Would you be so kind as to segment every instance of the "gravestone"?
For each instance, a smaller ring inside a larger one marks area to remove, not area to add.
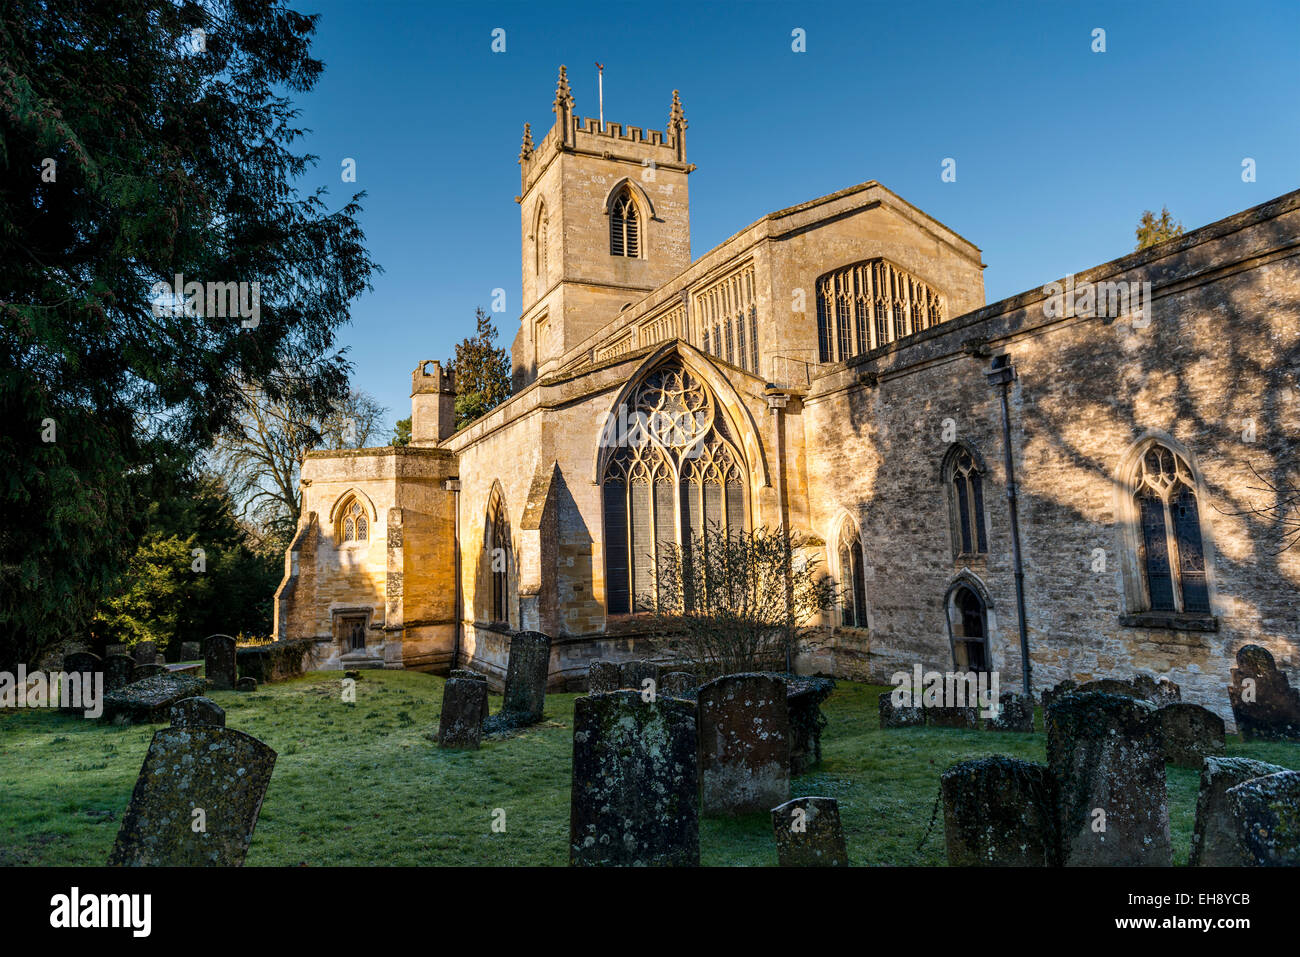
[[[927,726],[965,729],[969,730],[980,728],[979,710],[975,707],[940,705],[920,708]]]
[[[771,814],[779,865],[783,867],[848,866],[846,844],[836,799],[827,797],[799,797],[786,802],[772,809]]]
[[[620,666],[615,662],[600,660],[591,661],[588,673],[588,694],[601,693],[616,690],[620,687]]]
[[[104,695],[102,721],[157,722],[169,720],[172,705],[184,699],[202,694],[206,687],[204,679],[193,675],[164,673],[133,682]]]
[[[131,682],[133,683],[168,673],[166,666],[161,664],[143,664],[135,663],[131,675]]]
[[[241,677],[235,683],[234,690],[238,692],[251,692],[256,690],[258,685],[257,679],[250,677]]]
[[[635,690],[639,692],[647,690],[643,685],[644,681],[648,679],[654,682],[654,686],[657,695],[660,678],[660,666],[656,663],[642,659],[622,662],[620,666],[619,688],[625,688]]]
[[[466,668],[450,669],[449,678],[454,679],[463,679],[481,681],[485,686],[482,698],[482,707],[481,720],[486,721],[489,716],[490,707],[486,675]]]
[[[1041,699],[1042,707],[1046,710],[1054,700],[1062,695],[1071,693],[1078,688],[1077,682],[1071,679],[1066,679],[1049,689],[1044,689],[1041,694]]]
[[[1168,866],[1172,864],[1166,782],[1159,711],[1151,702],[1098,692],[1075,693],[1060,697],[1049,707],[1046,718],[1048,763],[1058,782],[1063,865],[1069,866]]]
[[[1300,740],[1300,690],[1291,687],[1286,674],[1278,670],[1272,654],[1260,645],[1244,645],[1237,653],[1237,667],[1232,669],[1229,693],[1235,720],[1243,740]]]
[[[209,636],[204,643],[205,674],[213,689],[218,690],[230,690],[234,688],[237,679],[236,668],[236,640],[230,636],[217,634]]]
[[[104,660],[105,691],[113,691],[121,688],[131,683],[131,678],[135,665],[134,659],[129,655],[121,654],[110,654]]]
[[[1134,677],[1133,684],[1138,696],[1150,701],[1158,707],[1163,707],[1181,700],[1181,689],[1179,685],[1164,677],[1157,679],[1145,674],[1139,674]]]
[[[999,696],[998,711],[995,716],[983,719],[985,730],[1024,733],[1032,733],[1034,729],[1034,703],[1032,697],[1016,692],[1002,692]]]
[[[781,677],[763,673],[745,673],[722,676],[702,686],[698,692],[700,768],[703,810],[706,815],[766,812],[789,799],[789,725],[785,682]]]
[[[112,866],[240,866],[244,862],[277,755],[260,741],[240,731],[219,727],[168,727],[155,732],[108,862]]]
[[[445,683],[438,732],[438,746],[447,749],[476,749],[480,747],[483,720],[487,697],[487,681],[464,678],[451,678]]]
[[[1251,862],[1250,854],[1241,842],[1226,792],[1238,784],[1288,770],[1277,765],[1239,757],[1207,757],[1203,763],[1197,800],[1195,823],[1188,866],[1248,866]]]
[[[789,729],[790,775],[801,775],[807,773],[821,762],[820,740],[822,731],[828,722],[820,707],[834,690],[834,681],[830,678],[789,676],[786,680],[786,688]]]
[[[171,726],[181,728],[208,727],[224,727],[226,723],[225,711],[208,697],[196,696],[183,699],[172,705],[170,710]]]
[[[156,643],[152,641],[142,641],[134,645],[131,650],[132,656],[135,662],[139,665],[154,665],[157,661],[157,652]]]
[[[922,708],[910,705],[894,705],[892,698],[893,692],[884,692],[879,695],[878,704],[879,719],[881,729],[918,726],[925,726],[925,716]]]
[[[181,648],[181,661],[193,661],[198,660],[202,657],[201,642],[183,642]]]
[[[1200,768],[1205,758],[1223,753],[1225,741],[1225,727],[1223,719],[1209,709],[1191,703],[1176,702],[1160,708],[1159,715],[1161,722],[1164,760],[1168,763],[1186,767]]]
[[[1227,793],[1240,844],[1246,850],[1250,865],[1300,867],[1300,771],[1288,770],[1244,782],[1229,789]]]
[[[87,709],[90,695],[95,693],[95,674],[103,674],[103,660],[91,652],[79,651],[64,656],[62,669],[69,686],[66,690],[61,688],[57,693],[51,688],[51,696],[57,694],[60,702],[60,709],[69,712],[83,712]],[[66,699],[67,705],[61,704]]]
[[[104,662],[100,657],[92,653],[83,651],[69,654],[64,657],[63,666],[63,672],[70,674],[98,673],[104,671]]]
[[[1000,755],[961,763],[947,769],[941,777],[941,795],[944,811],[944,829],[949,866],[1057,866],[1060,856],[1057,815],[1057,782],[1048,767]]]
[[[700,679],[694,674],[689,672],[675,671],[662,674],[658,691],[662,694],[672,696],[694,695],[700,686]]]
[[[521,631],[512,636],[502,711],[518,716],[520,720],[530,723],[540,721],[543,715],[544,703],[549,666],[551,639],[544,634],[532,631]]]
[[[630,865],[694,866],[699,864],[699,823],[696,709],[690,702],[668,696],[645,702],[637,691],[620,690],[577,697],[574,706],[573,754],[569,842],[571,865]]]

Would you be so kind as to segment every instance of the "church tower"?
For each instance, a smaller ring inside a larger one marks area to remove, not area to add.
[[[587,118],[577,118],[565,68],[561,65],[553,107],[555,124],[536,147],[526,123],[519,158],[521,169],[521,233],[523,308],[521,326],[513,345],[513,383],[516,391],[554,368],[570,349],[617,317],[618,313],[679,273],[691,263],[687,175],[695,168],[686,161],[686,123],[678,92],[674,92],[665,132]]]

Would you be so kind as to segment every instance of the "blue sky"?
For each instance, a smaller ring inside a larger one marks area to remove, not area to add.
[[[991,302],[1131,252],[1139,214],[1165,205],[1189,230],[1300,187],[1300,3],[863,3],[456,3],[290,0],[296,10],[321,13],[314,50],[327,66],[317,89],[299,99],[307,149],[321,160],[303,186],[328,185],[333,207],[356,188],[368,191],[362,221],[372,255],[385,269],[340,336],[354,365],[353,383],[389,407],[389,423],[409,414],[409,375],[419,358],[446,358],[474,326],[474,307],[490,308],[493,288],[505,288],[507,310],[494,316],[507,349],[518,327],[520,296],[517,156],[525,120],[538,141],[555,119],[550,110],[559,64],[567,64],[579,116],[597,115],[595,60],[605,64],[605,119],[663,130],[674,89],[680,89],[688,123],[693,258],[766,213],[873,178],[977,244],[984,252],[986,297]],[[357,184],[340,182],[343,158],[357,160]],[[940,181],[943,159],[956,159],[956,182]],[[493,29],[506,30],[506,52],[491,52]],[[1242,160],[1256,161],[1256,182],[1242,182]],[[1092,52],[1094,28],[1105,29],[1106,53]],[[806,32],[806,53],[790,49],[795,28]]]

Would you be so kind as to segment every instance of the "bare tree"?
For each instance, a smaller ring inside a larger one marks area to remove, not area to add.
[[[340,449],[364,448],[380,429],[387,410],[368,394],[354,389],[324,417],[306,415],[284,402],[273,400],[261,389],[245,389],[245,400],[236,431],[220,440],[214,450],[213,468],[223,475],[240,510],[240,517],[271,536],[284,536],[296,526],[301,509],[300,472],[305,453],[315,448]]]
[[[835,602],[838,593],[833,582],[818,569],[818,561],[804,553],[805,540],[796,533],[759,527],[752,532],[728,533],[714,525],[682,545],[662,545],[657,569],[655,594],[639,598],[642,604],[655,607],[660,644],[704,676],[763,669],[788,659],[817,618]]]
[[[1250,462],[1250,470],[1262,485],[1246,487],[1249,492],[1265,493],[1269,500],[1269,504],[1257,505],[1252,502],[1242,509],[1227,510],[1214,506],[1222,514],[1233,516],[1258,516],[1277,527],[1282,544],[1277,552],[1285,552],[1300,542],[1300,488],[1292,484],[1275,484],[1260,474],[1254,464]]]

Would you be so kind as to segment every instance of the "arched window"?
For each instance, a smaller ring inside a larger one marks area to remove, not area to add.
[[[535,268],[539,294],[545,290],[548,280],[548,216],[544,203],[538,215],[537,225],[535,233]]]
[[[340,513],[341,517],[338,532],[338,538],[340,542],[355,542],[368,541],[368,520],[363,505],[355,497],[346,502]]]
[[[867,627],[863,554],[859,532],[851,521],[846,520],[842,525],[837,549],[841,598],[841,624],[848,627]]]
[[[509,570],[511,562],[511,536],[503,502],[499,494],[494,494],[489,507],[489,516],[485,538],[485,546],[490,584],[490,605],[488,612],[491,623],[509,623]]]
[[[1205,557],[1202,538],[1196,479],[1186,459],[1163,444],[1154,443],[1141,456],[1132,493],[1139,527],[1138,560],[1146,590],[1150,610],[1208,615],[1210,609]]]
[[[948,490],[954,557],[961,557],[988,554],[984,501],[984,481],[983,468],[972,450],[963,444],[953,445],[945,458],[944,481]]]
[[[876,259],[845,266],[823,275],[816,281],[819,358],[821,362],[844,361],[943,321],[939,295],[925,283],[883,259]]]
[[[616,410],[602,439],[616,446],[606,461],[602,479],[604,514],[607,602],[610,615],[648,610],[654,606],[655,573],[665,544],[689,546],[693,538],[714,527],[733,535],[747,528],[746,469],[712,395],[703,383],[674,359],[655,368],[632,393],[625,407]]]
[[[975,589],[966,584],[960,584],[950,591],[948,614],[951,633],[954,670],[962,672],[971,671],[982,672],[990,670],[987,622],[987,611],[984,600]]]
[[[638,211],[630,189],[625,187],[612,205],[610,219],[610,255],[633,258],[640,256],[639,244],[640,228]]]

